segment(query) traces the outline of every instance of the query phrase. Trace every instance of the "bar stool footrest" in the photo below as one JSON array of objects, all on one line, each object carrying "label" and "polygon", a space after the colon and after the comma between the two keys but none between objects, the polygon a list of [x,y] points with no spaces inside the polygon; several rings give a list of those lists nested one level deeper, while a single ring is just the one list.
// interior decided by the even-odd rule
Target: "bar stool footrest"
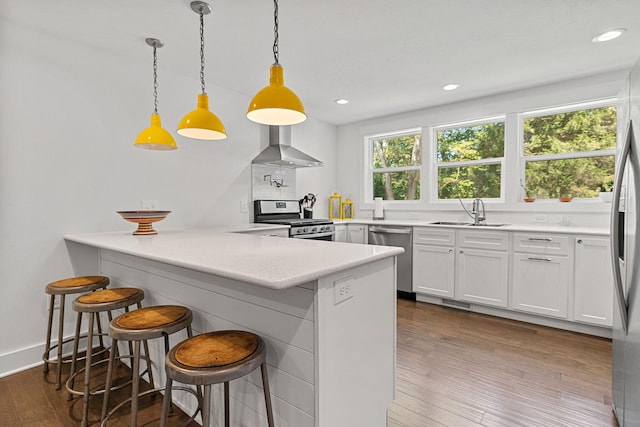
[{"label": "bar stool footrest", "polygon": [[[49,364],[53,364],[57,363],[57,357],[53,358],[49,358],[46,351],[42,356],[42,362]],[[92,348],[99,350],[92,352],[92,356],[96,356],[102,354],[110,349],[110,346],[104,347],[100,346]],[[63,356],[61,363],[66,364],[70,364],[72,360],[72,354],[67,356]],[[63,345],[74,341],[75,337],[69,337],[61,341]],[[93,335],[94,338],[100,336],[104,337],[108,337],[108,333],[104,333],[98,334],[97,333]],[[60,345],[57,343],[51,346],[48,353],[50,353]],[[89,335],[86,333],[79,335],[79,339],[86,339]],[[86,359],[86,356],[83,356],[76,359],[78,361],[82,361]]]},{"label": "bar stool footrest", "polygon": [[[84,396],[84,391],[81,391],[71,388],[70,383],[72,380],[75,381],[76,376],[86,370],[86,368],[81,368],[69,377],[65,385],[67,392],[71,394],[80,396]],[[121,384],[116,385],[111,387],[111,391],[119,390],[133,383],[133,379],[129,379],[129,380]],[[105,359],[98,361],[91,364],[91,369],[102,364],[108,363],[110,359]],[[89,396],[101,395],[105,393],[105,388],[103,388],[90,392]],[[116,358],[116,361],[126,358],[131,358],[134,356],[126,355],[124,356],[120,356]],[[148,369],[146,369],[138,375],[139,377],[148,374]]]},{"label": "bar stool footrest", "polygon": [[[198,403],[196,410],[186,422],[185,426],[189,423],[194,420],[197,415],[201,412],[202,402],[200,397],[197,392],[197,389],[195,390],[191,388],[183,386],[175,386],[170,389],[173,390],[178,390],[187,392],[195,396]],[[107,413],[107,414],[101,422],[100,427],[107,427],[107,422],[111,416],[126,404],[132,401],[133,397],[129,397],[115,406],[112,410]],[[136,397],[136,399],[147,395],[153,393],[166,391],[164,388],[155,388],[139,393]]]}]

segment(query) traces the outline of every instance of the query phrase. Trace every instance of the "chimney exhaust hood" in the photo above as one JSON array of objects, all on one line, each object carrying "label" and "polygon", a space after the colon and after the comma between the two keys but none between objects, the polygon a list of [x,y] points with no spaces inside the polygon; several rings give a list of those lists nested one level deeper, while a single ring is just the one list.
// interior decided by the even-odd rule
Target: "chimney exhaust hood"
[{"label": "chimney exhaust hood", "polygon": [[280,167],[291,168],[318,167],[323,166],[322,162],[302,152],[291,146],[291,126],[277,126],[269,125],[269,146],[257,156],[253,159],[252,163],[257,164]]}]

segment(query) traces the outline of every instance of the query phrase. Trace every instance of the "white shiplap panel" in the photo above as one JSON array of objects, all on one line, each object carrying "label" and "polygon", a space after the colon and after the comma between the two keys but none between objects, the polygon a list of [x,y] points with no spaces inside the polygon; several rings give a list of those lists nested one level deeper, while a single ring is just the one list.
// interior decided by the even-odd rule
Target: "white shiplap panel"
[{"label": "white shiplap panel", "polygon": [[[152,289],[154,293],[170,298],[192,307],[194,311],[206,313],[226,319],[243,319],[234,321],[250,329],[266,333],[265,327],[268,327],[268,335],[290,344],[312,352],[314,348],[313,335],[313,322],[288,314],[225,295],[217,292],[221,288],[217,283],[218,277],[210,276],[211,280],[208,290],[173,280],[163,276],[152,276],[148,273],[134,267],[102,260],[102,273],[114,278],[116,283],[139,287],[145,289]],[[286,295],[288,289],[277,291]]]},{"label": "white shiplap panel", "polygon": [[143,263],[135,262],[141,258],[102,249],[102,259],[119,264],[132,266],[155,276],[161,276],[208,290],[211,290],[212,278],[215,278],[216,292],[232,297],[241,299],[279,311],[310,320],[313,320],[314,309],[312,304],[313,300],[314,288],[313,284],[305,284],[285,290],[275,290],[219,277],[196,271],[148,260]]},{"label": "white shiplap panel", "polygon": [[[313,322],[281,311],[279,306],[261,295],[264,305],[256,305],[257,298],[250,302],[239,299],[248,295],[233,288],[237,283],[213,276],[202,275],[194,286],[190,277],[186,279],[170,271],[176,267],[160,265],[150,269],[149,261],[109,252],[101,261],[102,273],[111,276],[116,286],[138,286],[146,291],[144,306],[179,303],[189,306],[194,312],[193,333],[211,330],[235,328],[253,331],[263,337],[267,345],[267,358],[274,409],[279,425],[313,426],[315,401],[314,378],[314,331]],[[245,408],[236,417],[237,426],[263,424],[264,405],[260,376],[258,371],[245,379],[233,382],[232,391],[239,387],[233,401],[238,408]],[[155,378],[164,383],[164,371],[157,366],[164,356],[163,340],[153,340],[151,347]],[[297,300],[297,307],[307,306],[306,312],[313,311],[313,293],[311,289],[293,288],[294,294],[286,299]],[[170,336],[170,346],[174,345],[186,337],[184,331]],[[191,409],[188,396],[181,405],[187,410]],[[272,291],[279,295],[286,294],[288,290]],[[252,287],[251,291],[255,290],[252,285],[239,284]]]}]

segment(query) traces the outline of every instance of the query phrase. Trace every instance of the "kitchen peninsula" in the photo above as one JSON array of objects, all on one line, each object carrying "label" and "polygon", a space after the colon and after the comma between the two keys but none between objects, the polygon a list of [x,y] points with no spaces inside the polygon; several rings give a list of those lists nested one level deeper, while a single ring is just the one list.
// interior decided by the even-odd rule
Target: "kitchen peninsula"
[{"label": "kitchen peninsula", "polygon": [[[397,248],[261,236],[209,230],[163,231],[157,236],[134,236],[127,232],[116,232],[66,235],[65,240],[76,274],[98,273],[111,277],[113,286],[135,286],[146,290],[145,306],[163,304],[184,304],[194,311],[193,333],[224,329],[245,329],[261,335],[267,343],[269,372],[276,425],[301,427],[386,426],[386,408],[393,399],[395,381],[396,281],[396,256],[403,251]],[[266,425],[259,373],[255,373],[231,385],[233,420],[240,425]],[[163,349],[151,342],[153,361],[164,361]],[[179,395],[177,399],[187,412],[195,405],[187,397]],[[219,389],[213,395],[214,414],[223,400]],[[163,377],[163,369],[153,366],[159,378]],[[177,336],[172,345],[185,337]]]}]

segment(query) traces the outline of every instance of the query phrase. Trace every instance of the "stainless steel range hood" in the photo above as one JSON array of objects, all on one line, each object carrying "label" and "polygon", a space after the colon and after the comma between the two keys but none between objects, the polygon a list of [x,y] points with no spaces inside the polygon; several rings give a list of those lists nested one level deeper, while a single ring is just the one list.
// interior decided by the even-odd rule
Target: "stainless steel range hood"
[{"label": "stainless steel range hood", "polygon": [[322,162],[302,152],[291,146],[291,126],[269,126],[269,146],[256,157],[253,159],[252,163],[257,164],[290,168],[316,167],[323,166]]}]

